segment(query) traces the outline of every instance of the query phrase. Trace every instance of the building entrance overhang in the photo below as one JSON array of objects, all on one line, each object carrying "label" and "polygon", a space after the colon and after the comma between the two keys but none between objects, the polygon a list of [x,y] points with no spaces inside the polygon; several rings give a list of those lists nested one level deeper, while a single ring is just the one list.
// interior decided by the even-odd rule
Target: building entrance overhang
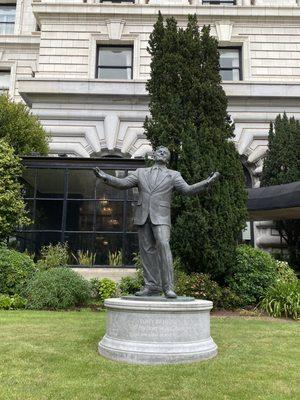
[{"label": "building entrance overhang", "polygon": [[248,189],[248,204],[247,202],[248,213],[251,220],[270,220],[293,219],[300,219],[300,181],[287,184],[265,187]]}]

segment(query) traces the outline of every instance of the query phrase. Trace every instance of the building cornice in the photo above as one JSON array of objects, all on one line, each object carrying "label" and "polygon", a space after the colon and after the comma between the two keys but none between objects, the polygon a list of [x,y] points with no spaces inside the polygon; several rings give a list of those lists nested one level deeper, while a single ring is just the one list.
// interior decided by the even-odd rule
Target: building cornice
[{"label": "building cornice", "polygon": [[6,35],[4,36],[0,36],[0,46],[6,45],[15,45],[20,46],[18,45],[27,46],[39,46],[40,44],[40,35]]},{"label": "building cornice", "polygon": [[248,19],[275,19],[281,18],[296,19],[300,17],[300,7],[294,6],[279,6],[214,6],[192,5],[162,5],[117,3],[113,4],[85,3],[54,3],[38,0],[40,1],[33,1],[32,6],[33,11],[37,19],[57,14],[78,15],[87,17],[92,16],[117,16],[136,17],[142,18],[148,16],[155,16],[160,11],[166,16],[171,15],[184,18],[191,14],[197,14],[198,17],[210,18],[215,19],[215,18]]},{"label": "building cornice", "polygon": [[[38,101],[56,101],[60,98],[70,96],[76,102],[75,97],[86,98],[90,101],[98,99],[127,99],[138,100],[148,102],[148,93],[145,86],[146,80],[118,81],[107,80],[69,79],[30,78],[18,80],[19,92],[29,106]],[[224,90],[229,99],[250,99],[254,100],[265,99],[300,99],[300,83],[284,83],[280,82],[276,83],[264,82],[244,82],[227,82],[223,83]]]}]

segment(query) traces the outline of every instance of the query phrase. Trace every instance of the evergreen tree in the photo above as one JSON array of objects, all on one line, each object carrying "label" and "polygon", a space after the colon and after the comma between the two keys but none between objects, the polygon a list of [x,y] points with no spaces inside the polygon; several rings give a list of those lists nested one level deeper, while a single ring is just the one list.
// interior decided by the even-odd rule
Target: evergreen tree
[{"label": "evergreen tree", "polygon": [[[274,125],[270,123],[269,140],[269,148],[265,158],[261,182],[261,186],[266,186],[284,184],[294,182],[300,180],[300,123],[293,118],[288,119],[285,113],[284,116],[278,115]],[[276,221],[276,226],[287,245],[289,256],[289,261],[296,269],[300,270],[300,220],[286,220]]]},{"label": "evergreen tree", "polygon": [[25,206],[21,194],[21,186],[19,182],[19,179],[22,173],[21,159],[14,154],[14,150],[4,140],[0,140],[0,242],[4,240],[13,232],[17,225],[23,225],[29,223],[29,219],[26,216]]},{"label": "evergreen tree", "polygon": [[12,102],[6,95],[0,95],[0,139],[4,139],[8,144],[14,148],[15,154],[22,155],[30,155],[33,151],[42,155],[46,155],[48,151],[48,142],[46,133],[36,116],[32,115],[25,104]]},{"label": "evergreen tree", "polygon": [[227,113],[227,98],[221,86],[221,78],[219,72],[218,42],[210,36],[210,27],[205,27],[199,32],[196,16],[190,16],[186,30],[178,28],[175,18],[168,18],[165,23],[160,13],[150,38],[148,50],[152,57],[150,80],[146,83],[150,96],[150,105],[151,119],[146,119],[144,124],[147,137],[154,148],[161,144],[167,146],[171,152],[170,168],[177,169],[190,184],[205,179],[212,171],[219,171],[222,177],[210,190],[203,194],[188,198],[178,195],[174,196],[173,211],[172,247],[175,255],[179,256],[189,272],[195,271],[208,272],[221,282],[230,272],[231,267],[235,261],[235,250],[237,238],[245,223],[246,213],[246,194],[242,166],[232,140],[234,128]]}]

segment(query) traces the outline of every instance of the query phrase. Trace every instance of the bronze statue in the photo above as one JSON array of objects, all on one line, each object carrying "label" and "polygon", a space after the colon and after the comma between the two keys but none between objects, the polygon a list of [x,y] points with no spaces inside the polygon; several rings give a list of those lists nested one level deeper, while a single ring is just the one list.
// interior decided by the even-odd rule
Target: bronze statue
[{"label": "bronze statue", "polygon": [[172,255],[169,243],[170,239],[171,217],[170,208],[172,192],[174,189],[182,194],[191,195],[197,194],[203,191],[215,180],[220,176],[219,172],[213,173],[205,180],[192,185],[187,184],[179,172],[166,168],[170,158],[170,151],[165,147],[159,147],[154,153],[155,164],[151,167],[138,169],[126,177],[122,179],[111,176],[107,174],[98,168],[93,169],[96,175],[109,185],[121,189],[126,189],[138,187],[139,193],[139,198],[135,209],[134,222],[138,227],[139,249],[143,267],[143,273],[145,285],[135,296],[152,296],[159,295],[162,290],[167,298],[176,298],[177,296],[174,290],[173,265]]}]

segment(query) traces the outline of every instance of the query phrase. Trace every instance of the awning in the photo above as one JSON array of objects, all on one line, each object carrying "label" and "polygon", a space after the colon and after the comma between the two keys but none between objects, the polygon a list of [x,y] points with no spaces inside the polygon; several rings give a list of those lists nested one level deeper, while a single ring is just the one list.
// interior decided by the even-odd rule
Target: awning
[{"label": "awning", "polygon": [[258,188],[248,189],[248,199],[247,206],[250,220],[270,220],[293,219],[300,219],[300,181],[291,183]]}]

